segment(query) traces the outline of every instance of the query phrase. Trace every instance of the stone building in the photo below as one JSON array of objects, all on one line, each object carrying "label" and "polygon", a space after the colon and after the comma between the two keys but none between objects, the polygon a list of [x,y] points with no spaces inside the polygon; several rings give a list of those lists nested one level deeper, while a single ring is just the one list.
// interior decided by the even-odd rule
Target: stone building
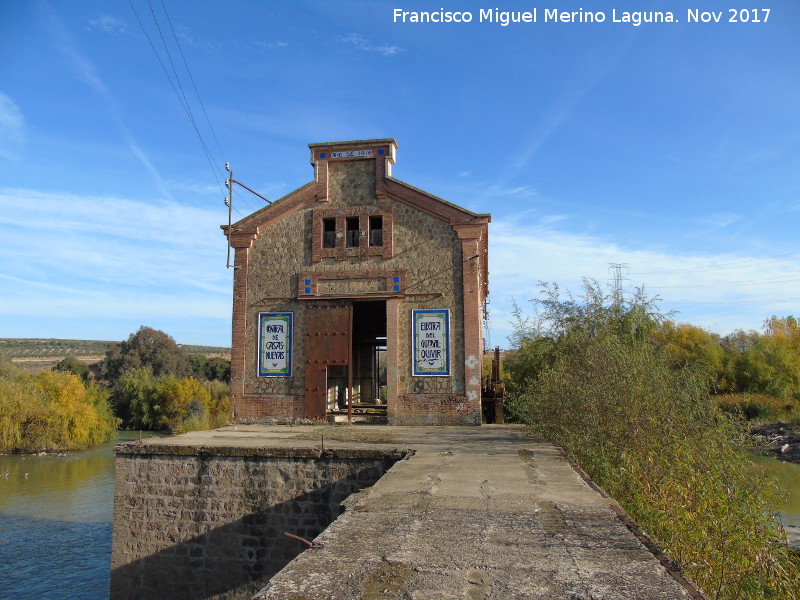
[{"label": "stone building", "polygon": [[234,420],[266,417],[341,420],[384,414],[388,424],[481,424],[482,312],[488,291],[487,246],[489,214],[476,214],[391,177],[397,146],[394,138],[310,144],[314,180],[224,230],[235,253],[233,293],[232,376],[232,410]]}]

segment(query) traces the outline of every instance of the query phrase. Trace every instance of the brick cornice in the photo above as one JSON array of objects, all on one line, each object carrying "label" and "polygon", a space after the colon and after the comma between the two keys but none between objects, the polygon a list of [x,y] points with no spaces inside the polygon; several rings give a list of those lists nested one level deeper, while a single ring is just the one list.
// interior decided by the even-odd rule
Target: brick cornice
[{"label": "brick cornice", "polygon": [[487,223],[467,223],[465,224],[453,224],[452,226],[458,237],[460,240],[469,239],[481,239],[487,228]]},{"label": "brick cornice", "polygon": [[385,177],[385,189],[388,196],[407,205],[452,224],[471,223],[478,223],[489,224],[491,215],[474,213],[426,192],[391,177]]},{"label": "brick cornice", "polygon": [[317,191],[316,182],[310,182],[262,209],[231,225],[230,232],[227,225],[222,226],[223,232],[230,237],[232,247],[249,247],[256,238],[268,227],[289,215],[301,210],[317,201]]},{"label": "brick cornice", "polygon": [[[247,231],[235,230],[229,235],[229,239],[231,247],[236,248],[249,248],[257,236],[258,231],[254,230]],[[229,233],[226,225],[223,230],[226,235]]]}]

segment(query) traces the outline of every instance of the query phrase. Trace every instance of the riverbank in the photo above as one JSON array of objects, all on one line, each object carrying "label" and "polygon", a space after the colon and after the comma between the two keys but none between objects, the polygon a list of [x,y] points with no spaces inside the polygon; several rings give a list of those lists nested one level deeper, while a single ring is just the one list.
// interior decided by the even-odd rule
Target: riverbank
[{"label": "riverbank", "polygon": [[756,441],[756,446],[759,451],[768,455],[773,455],[784,461],[800,464],[800,425],[791,425],[779,422],[758,424],[750,428],[750,432]]}]

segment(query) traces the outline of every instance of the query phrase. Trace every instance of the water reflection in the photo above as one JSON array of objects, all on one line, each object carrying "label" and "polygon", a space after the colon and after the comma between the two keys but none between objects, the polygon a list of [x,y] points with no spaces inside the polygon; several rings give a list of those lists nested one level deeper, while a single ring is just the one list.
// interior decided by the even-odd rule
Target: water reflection
[{"label": "water reflection", "polygon": [[[50,600],[100,600],[108,597],[113,506],[114,468],[113,442],[89,450],[56,455],[0,455],[0,587],[0,598],[36,598]],[[119,441],[138,439],[139,432],[121,432]],[[153,437],[145,432],[144,437]]]},{"label": "water reflection", "polygon": [[780,508],[780,517],[786,529],[790,544],[795,547],[800,547],[800,465],[779,460],[772,457],[758,456],[754,458],[755,462],[777,480],[779,486],[786,494],[785,501]]},{"label": "water reflection", "polygon": [[0,513],[63,521],[92,522],[111,521],[112,510],[107,500],[109,487],[113,498],[114,458],[111,443],[87,451],[77,452],[59,456],[13,455],[0,456]]}]

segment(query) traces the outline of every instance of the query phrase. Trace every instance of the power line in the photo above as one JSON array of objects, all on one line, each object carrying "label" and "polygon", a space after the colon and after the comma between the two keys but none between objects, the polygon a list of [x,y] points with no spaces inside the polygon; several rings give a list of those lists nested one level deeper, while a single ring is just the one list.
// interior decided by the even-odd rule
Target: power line
[{"label": "power line", "polygon": [[726,305],[749,304],[774,304],[800,301],[800,298],[788,298],[786,299],[749,300],[747,300],[720,302],[703,302],[681,301],[662,300],[663,303],[677,305]]},{"label": "power line", "polygon": [[210,152],[205,140],[200,132],[189,102],[187,98],[179,75],[176,68],[170,51],[165,39],[159,22],[150,0],[147,0],[148,5],[163,46],[173,72],[175,76],[175,80],[180,91],[179,100],[180,102],[182,97],[182,104],[187,115],[194,129],[197,134],[206,157],[219,185],[219,179],[218,172],[214,166],[214,162],[211,157]]},{"label": "power line", "polygon": [[181,89],[179,93],[175,83],[169,73],[147,30],[144,25],[134,5],[132,0],[128,0],[132,10],[148,42],[183,109],[190,121],[197,135],[204,153],[211,169],[213,175],[220,189],[224,189],[213,163],[208,147],[198,127],[183,89],[168,48],[151,3],[147,0],[152,16],[160,35],[175,76],[177,84]]},{"label": "power line", "polygon": [[685,285],[647,286],[653,289],[684,289],[707,288],[732,287],[760,283],[764,284],[769,283],[787,283],[800,280],[799,273],[794,273],[786,275],[757,279],[745,280],[721,283]]},{"label": "power line", "polygon": [[209,118],[205,107],[183,51],[165,4],[164,0],[160,0],[175,40],[176,45],[180,53],[185,67],[188,74],[197,98],[215,142],[222,163],[225,159],[225,154],[222,149],[213,126]]},{"label": "power line", "polygon": [[798,251],[791,252],[768,256],[757,258],[744,259],[709,267],[701,268],[691,267],[679,269],[647,272],[636,272],[630,274],[634,275],[654,275],[693,272],[701,272],[727,269],[731,267],[749,263],[773,259],[798,254]]}]

